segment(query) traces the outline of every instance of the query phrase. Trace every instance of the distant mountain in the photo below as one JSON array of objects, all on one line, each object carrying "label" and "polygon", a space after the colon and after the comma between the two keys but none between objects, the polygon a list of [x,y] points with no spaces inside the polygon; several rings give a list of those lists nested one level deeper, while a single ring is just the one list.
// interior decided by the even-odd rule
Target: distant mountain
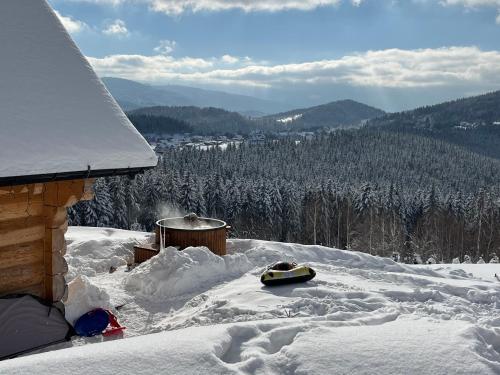
[{"label": "distant mountain", "polygon": [[217,108],[200,108],[192,106],[159,106],[137,109],[127,113],[132,122],[139,117],[146,118],[154,118],[158,119],[155,124],[156,128],[159,121],[163,122],[168,129],[173,120],[181,121],[186,124],[188,124],[192,131],[198,134],[215,134],[232,133],[247,134],[258,128],[259,122],[247,118],[236,112],[232,112]]},{"label": "distant mountain", "polygon": [[103,78],[102,80],[112,95],[122,107],[125,110],[127,110],[157,105],[160,103],[168,103],[171,105],[189,105],[189,100],[183,96],[175,92],[159,89],[152,86],[146,85],[133,81],[115,78]]},{"label": "distant mountain", "polygon": [[125,110],[131,110],[143,107],[162,106],[182,106],[215,107],[243,113],[256,113],[267,114],[283,110],[287,107],[283,103],[265,100],[249,96],[232,94],[220,91],[202,89],[184,86],[174,85],[155,86],[143,84],[134,81],[116,78],[106,77],[102,79],[112,95]]},{"label": "distant mountain", "polygon": [[385,115],[385,111],[351,100],[341,100],[317,106],[284,112],[264,117],[265,120],[272,121],[284,127],[295,129],[331,128],[348,127],[352,127],[361,125],[367,120]]},{"label": "distant mountain", "polygon": [[128,112],[129,117],[146,116],[141,124],[149,123],[148,118],[153,117],[163,118],[164,120],[155,120],[153,125],[157,130],[159,124],[165,123],[164,129],[172,129],[171,119],[185,122],[198,134],[211,134],[232,133],[247,134],[253,130],[274,131],[282,131],[311,130],[315,129],[349,127],[359,126],[368,119],[386,114],[383,111],[351,100],[343,100],[328,104],[285,112],[267,116],[259,116],[259,112],[247,112],[243,115],[239,113],[213,107],[201,108],[193,106],[158,106],[135,109]]},{"label": "distant mountain", "polygon": [[259,118],[264,117],[268,114],[258,111],[239,111],[240,114],[246,117],[253,118]]},{"label": "distant mountain", "polygon": [[187,122],[170,117],[149,115],[147,114],[133,114],[129,113],[128,117],[138,131],[142,134],[179,134],[192,133],[194,129]]},{"label": "distant mountain", "polygon": [[413,110],[390,114],[371,120],[369,125],[376,126],[391,126],[432,130],[455,129],[471,129],[491,125],[496,122],[500,122],[500,90],[492,93],[447,102],[431,106],[421,107]]},{"label": "distant mountain", "polygon": [[436,105],[423,107],[413,110],[390,114],[370,120],[365,126],[381,128],[387,130],[408,132],[438,139],[463,146],[475,152],[500,159],[500,90],[492,93],[451,101]]}]

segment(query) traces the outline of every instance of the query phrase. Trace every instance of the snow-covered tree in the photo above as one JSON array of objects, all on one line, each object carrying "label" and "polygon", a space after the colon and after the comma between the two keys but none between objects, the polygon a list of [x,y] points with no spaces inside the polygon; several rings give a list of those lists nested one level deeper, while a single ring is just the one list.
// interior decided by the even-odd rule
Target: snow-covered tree
[{"label": "snow-covered tree", "polygon": [[[463,259],[466,252],[474,258],[492,259],[490,254],[500,249],[500,187],[495,182],[500,174],[500,165],[495,161],[477,156],[472,157],[461,149],[420,137],[408,137],[396,133],[367,130],[351,131],[340,130],[327,134],[321,134],[308,141],[287,138],[276,141],[251,144],[246,143],[223,150],[215,148],[208,150],[181,148],[164,150],[158,167],[137,176],[132,180],[125,176],[96,182],[96,198],[92,201],[79,203],[69,211],[70,223],[81,225],[106,225],[127,228],[136,222],[145,230],[151,230],[156,220],[167,212],[177,215],[184,211],[192,211],[227,220],[233,225],[238,236],[325,245],[389,256],[395,251],[400,252],[402,261],[412,263],[416,252],[426,259],[431,256],[441,262],[451,262],[453,258]],[[449,160],[461,160],[458,167]],[[440,149],[436,158],[435,149]]]}]

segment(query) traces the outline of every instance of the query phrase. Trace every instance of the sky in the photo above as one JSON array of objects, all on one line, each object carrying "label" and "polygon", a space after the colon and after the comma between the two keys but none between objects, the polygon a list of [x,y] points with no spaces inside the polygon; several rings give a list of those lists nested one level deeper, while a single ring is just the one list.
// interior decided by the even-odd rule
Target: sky
[{"label": "sky", "polygon": [[160,0],[48,0],[83,53],[101,77],[120,77],[154,85],[176,84],[214,89],[284,102],[292,106],[306,106],[344,99],[352,99],[390,111],[403,110],[500,89],[500,0]]}]

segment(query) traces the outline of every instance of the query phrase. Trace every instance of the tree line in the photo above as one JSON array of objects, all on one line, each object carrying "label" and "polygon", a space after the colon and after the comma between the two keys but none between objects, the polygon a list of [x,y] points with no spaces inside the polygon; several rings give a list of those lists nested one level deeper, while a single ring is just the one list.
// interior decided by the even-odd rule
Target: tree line
[{"label": "tree line", "polygon": [[491,259],[495,254],[500,255],[500,190],[498,182],[500,167],[498,162],[437,141],[386,133],[362,131],[340,131],[330,134],[323,134],[309,141],[285,140],[229,147],[225,150],[172,149],[162,155],[158,167],[132,179],[125,177],[100,178],[96,183],[94,200],[80,203],[69,211],[72,225],[108,226],[127,229],[152,230],[156,220],[163,217],[178,216],[191,212],[224,220],[234,228],[231,236],[321,245],[367,252],[374,255],[390,256],[397,251],[405,262],[413,262],[416,253],[425,260],[431,257],[443,262],[450,262],[454,258]]}]

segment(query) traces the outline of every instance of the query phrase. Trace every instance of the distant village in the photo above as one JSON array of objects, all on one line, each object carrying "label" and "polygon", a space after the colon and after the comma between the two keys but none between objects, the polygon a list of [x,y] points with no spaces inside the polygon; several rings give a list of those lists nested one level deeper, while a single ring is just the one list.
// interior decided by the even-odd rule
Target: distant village
[{"label": "distant village", "polygon": [[161,153],[173,148],[187,148],[208,149],[214,147],[218,147],[224,150],[229,144],[237,146],[243,143],[247,143],[252,144],[265,142],[267,140],[276,140],[284,138],[295,138],[299,143],[301,139],[313,139],[315,132],[279,132],[265,133],[261,131],[254,131],[247,135],[236,134],[234,135],[207,135],[185,134],[175,134],[171,135],[161,134],[143,134],[146,139],[157,153]]}]

